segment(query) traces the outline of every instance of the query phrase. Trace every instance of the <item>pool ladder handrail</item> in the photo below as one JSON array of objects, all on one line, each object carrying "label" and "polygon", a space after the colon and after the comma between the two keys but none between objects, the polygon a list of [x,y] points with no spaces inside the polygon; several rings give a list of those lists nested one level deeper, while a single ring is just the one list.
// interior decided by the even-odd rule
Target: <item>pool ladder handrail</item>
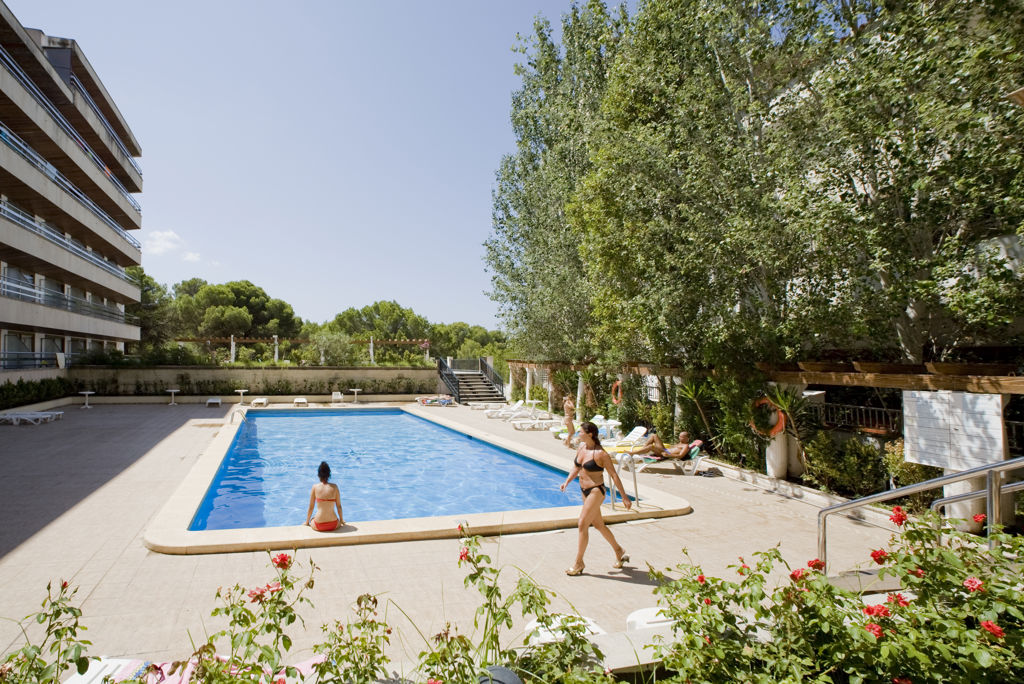
[{"label": "pool ladder handrail", "polygon": [[827,565],[827,520],[828,516],[875,503],[879,503],[986,475],[986,488],[937,500],[933,505],[933,509],[950,503],[984,497],[986,498],[986,532],[989,538],[989,548],[994,547],[995,541],[992,536],[1001,516],[1000,494],[1004,491],[1015,491],[1024,488],[1024,483],[1002,484],[1002,472],[1024,468],[1024,456],[977,467],[925,481],[882,492],[824,508],[819,511],[817,524],[818,536],[818,558]]},{"label": "pool ladder handrail", "polygon": [[240,407],[236,407],[234,411],[230,415],[229,424],[234,424],[234,416],[240,415],[243,423],[246,422],[247,409]]}]

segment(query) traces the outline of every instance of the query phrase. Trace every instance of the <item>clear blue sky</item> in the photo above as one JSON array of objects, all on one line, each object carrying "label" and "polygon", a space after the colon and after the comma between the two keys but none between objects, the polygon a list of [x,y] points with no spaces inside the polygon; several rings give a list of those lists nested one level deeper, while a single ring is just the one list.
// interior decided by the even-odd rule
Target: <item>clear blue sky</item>
[{"label": "clear blue sky", "polygon": [[4,0],[23,25],[77,40],[142,145],[143,174],[143,267],[166,286],[196,276],[215,283],[246,278],[293,305],[298,316],[321,323],[348,307],[361,307],[379,299],[394,300],[435,322],[462,321],[496,328],[495,306],[484,293],[491,287],[481,256],[491,225],[491,192],[499,160],[515,144],[509,119],[511,93],[519,84],[514,74],[516,34],[528,35],[538,13],[557,27],[571,0],[349,1],[179,0],[170,3],[121,0]]}]

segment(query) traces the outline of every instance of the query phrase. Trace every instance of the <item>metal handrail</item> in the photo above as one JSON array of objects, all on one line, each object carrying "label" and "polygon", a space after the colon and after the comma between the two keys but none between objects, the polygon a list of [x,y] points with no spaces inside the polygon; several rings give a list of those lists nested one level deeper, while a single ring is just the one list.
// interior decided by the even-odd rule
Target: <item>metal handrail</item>
[{"label": "metal handrail", "polygon": [[0,277],[0,296],[32,302],[53,308],[62,309],[96,318],[101,318],[138,326],[138,318],[117,309],[113,309],[90,302],[85,300],[60,293],[26,285],[5,277]]},{"label": "metal handrail", "polygon": [[487,362],[486,358],[481,357],[479,360],[480,364],[480,369],[486,379],[495,387],[498,392],[504,396],[505,392],[503,380],[496,372],[492,366]]},{"label": "metal handrail", "polygon": [[124,280],[134,283],[134,280],[123,268],[76,244],[68,238],[61,232],[48,224],[37,222],[33,216],[4,200],[0,200],[0,215],[85,259]]},{"label": "metal handrail", "polygon": [[[950,504],[971,500],[987,496],[987,489],[985,490],[977,490],[934,500],[930,505],[931,510],[936,511]],[[1001,493],[1009,493],[1017,491],[1024,490],[1024,481],[1020,481],[1001,486]]]},{"label": "metal handrail", "polygon": [[875,503],[879,503],[984,475],[988,476],[987,499],[987,507],[988,533],[991,534],[999,516],[999,495],[1002,489],[1001,477],[995,475],[1005,471],[1024,468],[1024,457],[976,467],[971,469],[867,496],[862,498],[830,506],[819,511],[818,516],[818,558],[827,564],[827,516]]},{"label": "metal handrail", "polygon": [[100,120],[106,130],[112,137],[116,145],[134,169],[142,176],[143,174],[142,170],[119,136],[113,129],[111,125],[78,78],[71,72],[70,79],[71,85],[83,96],[87,103]]},{"label": "metal handrail", "polygon": [[452,370],[444,360],[445,359],[437,358],[437,366],[440,378],[457,403],[461,403],[460,390],[460,386],[457,378]]},{"label": "metal handrail", "polygon": [[119,192],[136,210],[141,212],[141,207],[118,180],[114,177],[109,169],[56,107],[25,73],[11,56],[0,45],[0,60],[8,71],[29,91],[38,104],[44,108],[61,128],[81,147],[83,151],[114,185]]},{"label": "metal handrail", "polygon": [[56,184],[82,204],[122,237],[136,248],[141,250],[141,243],[129,234],[90,198],[73,184],[50,163],[29,146],[18,136],[4,125],[0,123],[0,139],[19,155],[49,177]]}]

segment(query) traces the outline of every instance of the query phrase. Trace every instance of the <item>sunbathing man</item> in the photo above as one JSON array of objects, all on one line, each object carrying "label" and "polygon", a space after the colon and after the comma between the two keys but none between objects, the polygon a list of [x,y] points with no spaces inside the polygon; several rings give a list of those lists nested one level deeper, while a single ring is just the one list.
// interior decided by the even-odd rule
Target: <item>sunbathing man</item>
[{"label": "sunbathing man", "polygon": [[642,446],[632,449],[627,453],[634,454],[645,454],[649,453],[660,458],[666,458],[685,459],[688,455],[691,449],[689,433],[683,430],[679,435],[679,442],[671,446],[666,446],[659,437],[657,433],[651,435]]}]

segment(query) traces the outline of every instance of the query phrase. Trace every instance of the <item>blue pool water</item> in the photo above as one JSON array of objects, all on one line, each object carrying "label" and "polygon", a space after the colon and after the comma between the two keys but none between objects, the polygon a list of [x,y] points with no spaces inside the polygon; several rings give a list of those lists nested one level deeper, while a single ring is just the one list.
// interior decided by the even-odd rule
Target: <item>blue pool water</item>
[{"label": "blue pool water", "polygon": [[582,503],[577,483],[559,492],[566,473],[396,409],[321,411],[291,410],[250,412],[234,440],[191,523],[189,530],[205,530],[302,525],[320,460],[328,461],[332,469],[331,481],[339,485],[345,520],[350,522],[568,506]]}]

